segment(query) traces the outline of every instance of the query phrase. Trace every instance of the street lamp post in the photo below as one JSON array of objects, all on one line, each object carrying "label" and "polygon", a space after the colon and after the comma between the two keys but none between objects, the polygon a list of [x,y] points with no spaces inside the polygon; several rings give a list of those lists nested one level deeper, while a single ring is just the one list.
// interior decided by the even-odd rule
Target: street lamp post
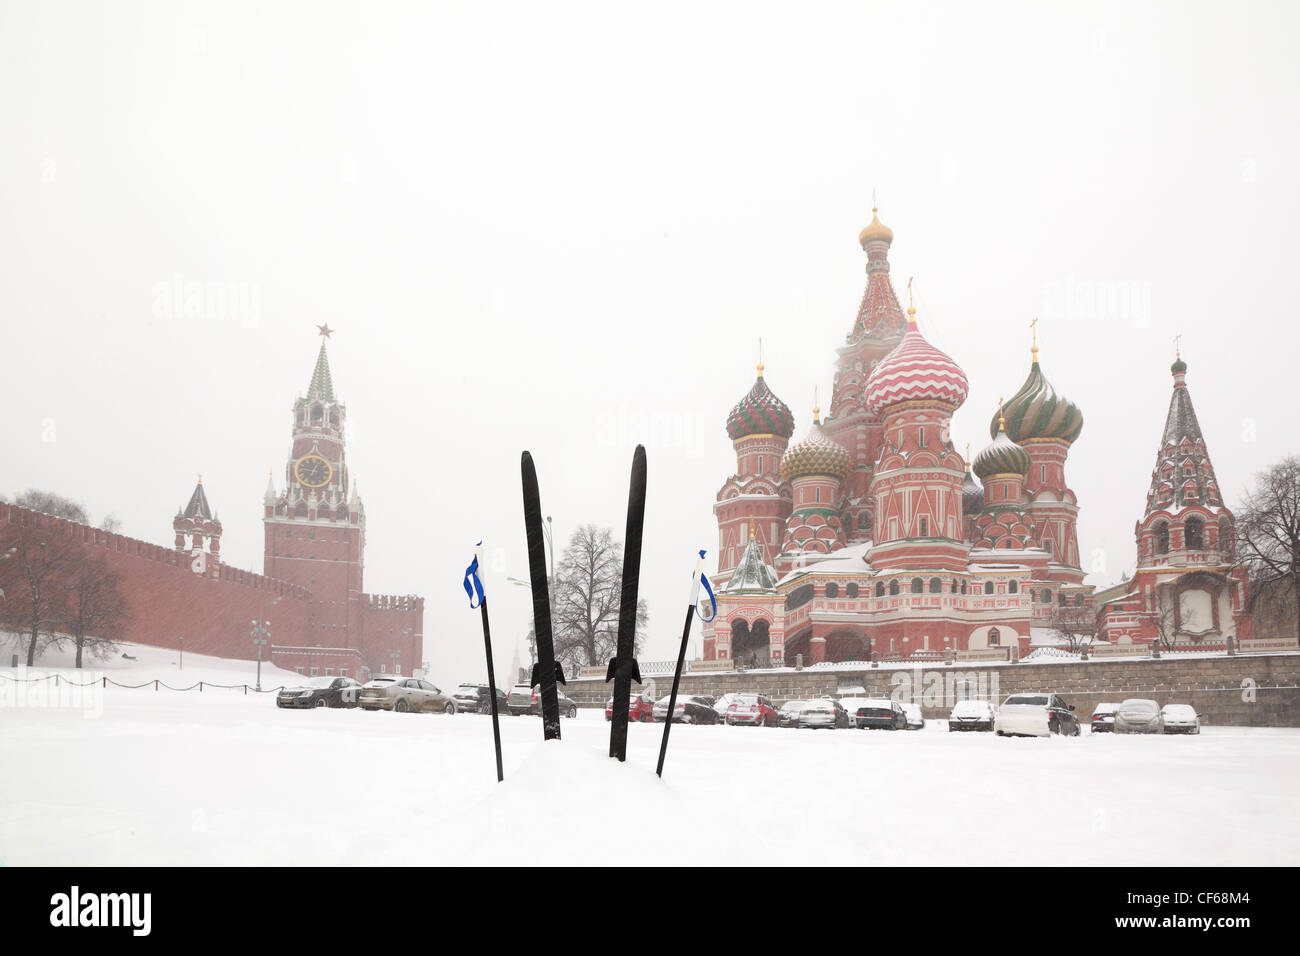
[{"label": "street lamp post", "polygon": [[393,662],[393,672],[396,674],[400,674],[400,666],[398,662],[400,658],[400,650],[392,650],[389,655]]},{"label": "street lamp post", "polygon": [[260,672],[262,660],[262,649],[268,642],[271,633],[270,628],[272,624],[268,621],[259,622],[254,619],[251,623],[250,637],[257,648],[257,666],[256,691],[261,693]]}]

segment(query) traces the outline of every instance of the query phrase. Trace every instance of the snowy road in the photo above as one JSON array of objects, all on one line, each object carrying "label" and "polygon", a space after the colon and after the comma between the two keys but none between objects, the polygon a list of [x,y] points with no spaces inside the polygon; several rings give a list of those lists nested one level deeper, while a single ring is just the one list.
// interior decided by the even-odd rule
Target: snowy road
[{"label": "snowy road", "polygon": [[183,694],[107,689],[100,715],[30,706],[0,707],[0,864],[527,864],[550,858],[563,863],[818,864],[1300,864],[1300,730],[1207,728],[1201,737],[1001,739],[989,734],[948,734],[937,724],[915,733],[675,727],[664,781],[654,777],[660,726],[631,726],[627,765],[607,760],[608,727],[597,710],[563,723],[564,741],[543,745],[539,719],[502,717],[506,783],[495,783],[488,717],[278,710],[272,698],[222,691]]}]

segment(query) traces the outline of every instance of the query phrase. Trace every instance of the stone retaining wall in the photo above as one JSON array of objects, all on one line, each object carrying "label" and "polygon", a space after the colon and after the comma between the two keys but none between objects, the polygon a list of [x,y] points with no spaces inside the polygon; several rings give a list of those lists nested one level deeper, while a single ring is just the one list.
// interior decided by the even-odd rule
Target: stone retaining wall
[{"label": "stone retaining wall", "polygon": [[[718,696],[731,692],[766,694],[778,707],[787,700],[832,696],[889,697],[918,700],[927,719],[946,719],[954,698],[971,697],[999,701],[1010,693],[1038,691],[1058,692],[1085,719],[1100,701],[1118,702],[1129,697],[1149,697],[1160,703],[1191,703],[1210,725],[1300,727],[1300,653],[1192,658],[990,665],[974,662],[901,668],[896,665],[858,670],[795,670],[684,674],[680,693]],[[603,707],[612,686],[599,679],[570,679],[566,694],[582,705]],[[671,677],[654,679],[656,696],[665,696],[671,688]]]}]

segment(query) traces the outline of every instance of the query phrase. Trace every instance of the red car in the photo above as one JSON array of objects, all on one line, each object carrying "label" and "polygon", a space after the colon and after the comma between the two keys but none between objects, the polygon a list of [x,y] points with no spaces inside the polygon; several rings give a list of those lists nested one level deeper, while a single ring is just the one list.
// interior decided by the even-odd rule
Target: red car
[{"label": "red car", "polygon": [[728,708],[725,718],[725,724],[733,726],[741,725],[771,727],[778,726],[779,716],[768,697],[761,695],[738,695]]},{"label": "red car", "polygon": [[[653,722],[654,699],[647,693],[637,694],[633,693],[630,697],[628,722]],[[605,711],[605,720],[612,720],[613,706],[613,696],[607,700]]]}]

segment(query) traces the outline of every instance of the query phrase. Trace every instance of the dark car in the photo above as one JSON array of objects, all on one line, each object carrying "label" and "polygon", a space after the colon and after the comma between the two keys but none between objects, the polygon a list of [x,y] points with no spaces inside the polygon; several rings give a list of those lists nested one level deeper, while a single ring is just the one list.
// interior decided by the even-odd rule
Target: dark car
[{"label": "dark car", "polygon": [[[513,687],[506,701],[508,712],[513,716],[541,714],[540,688],[518,683]],[[578,705],[567,696],[562,688],[557,685],[556,691],[560,717],[577,718]]]},{"label": "dark car", "polygon": [[906,713],[898,702],[884,699],[868,700],[865,705],[858,708],[854,717],[854,723],[857,729],[873,729],[906,730],[908,723]]},{"label": "dark car", "polygon": [[276,698],[277,706],[283,708],[349,707],[356,707],[361,684],[352,678],[344,677],[317,677],[300,686],[282,688]]},{"label": "dark car", "polygon": [[[461,684],[453,695],[458,712],[485,714],[491,714],[491,688],[485,684]],[[504,691],[496,688],[497,708],[498,714],[508,714],[507,702],[508,698]]]},{"label": "dark car", "polygon": [[[715,699],[709,695],[678,696],[672,720],[676,723],[701,724],[715,724],[718,720],[717,712],[714,708]],[[655,703],[652,713],[654,722],[663,722],[666,717],[670,698],[666,696]]]}]

